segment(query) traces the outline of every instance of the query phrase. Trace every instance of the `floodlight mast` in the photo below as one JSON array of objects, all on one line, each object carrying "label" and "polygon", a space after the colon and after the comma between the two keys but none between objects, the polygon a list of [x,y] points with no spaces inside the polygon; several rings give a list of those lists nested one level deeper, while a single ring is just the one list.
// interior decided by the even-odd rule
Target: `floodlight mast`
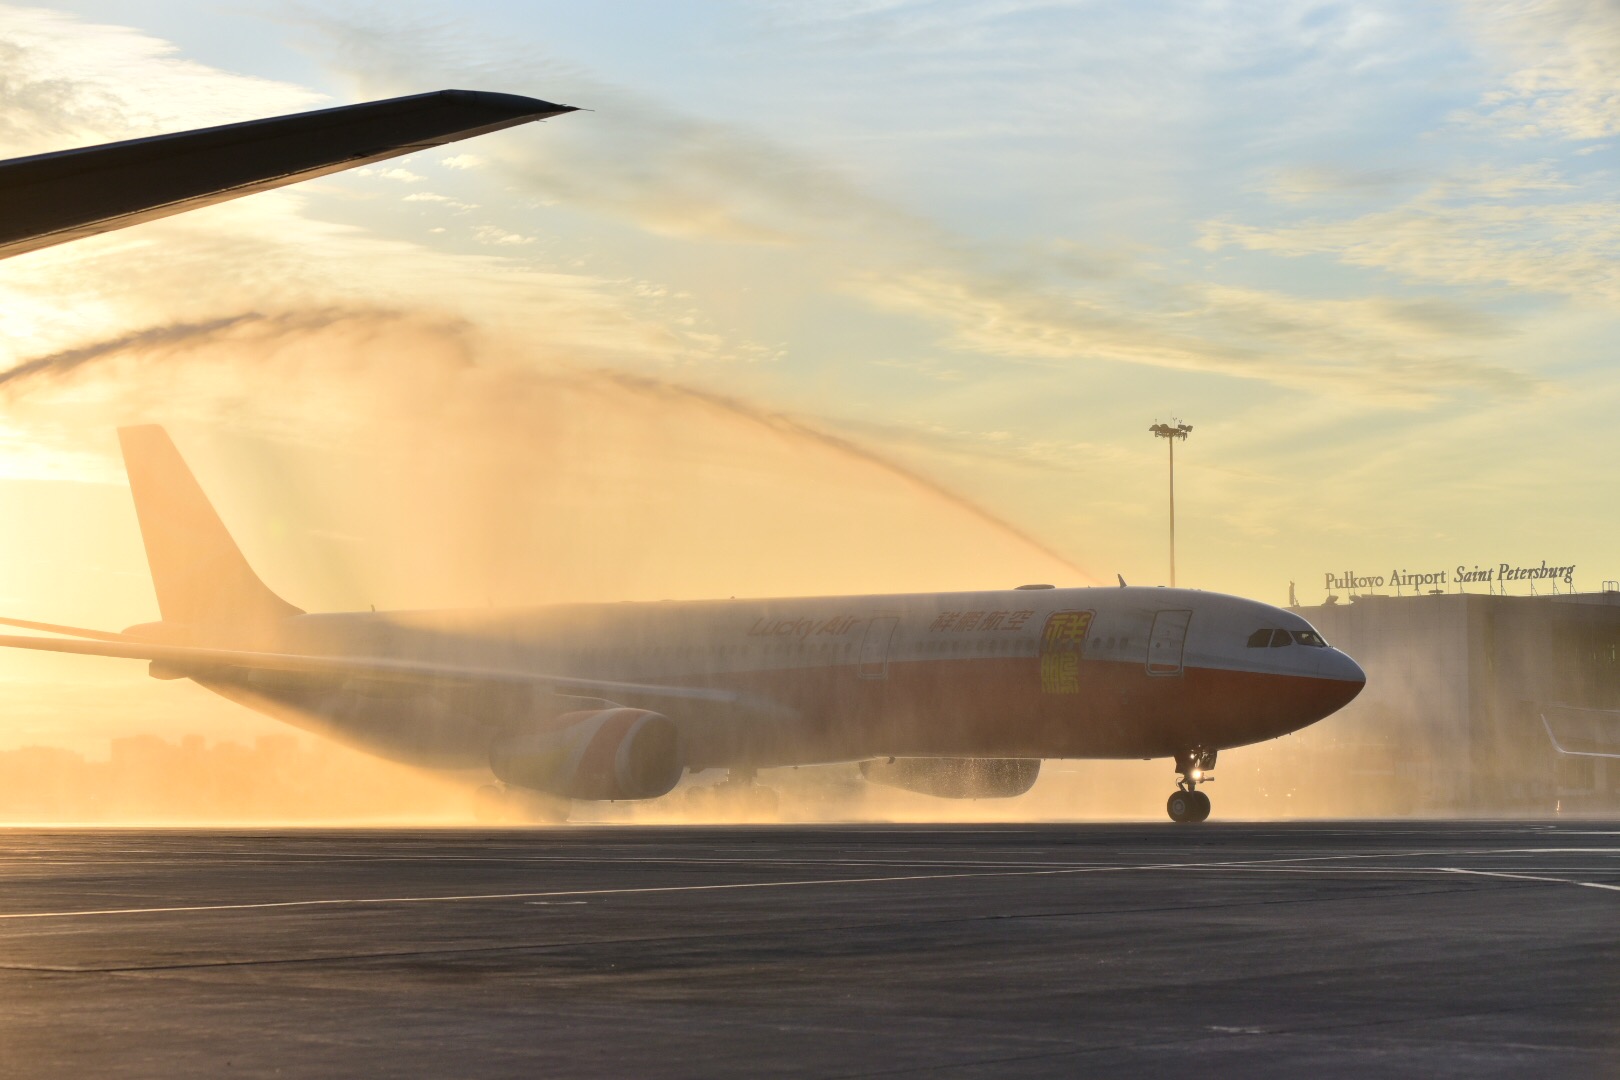
[{"label": "floodlight mast", "polygon": [[1174,445],[1177,440],[1186,440],[1193,428],[1178,421],[1173,424],[1157,423],[1149,429],[1156,437],[1166,438],[1169,448],[1169,540],[1170,562],[1170,587],[1176,586],[1175,552],[1174,462]]}]

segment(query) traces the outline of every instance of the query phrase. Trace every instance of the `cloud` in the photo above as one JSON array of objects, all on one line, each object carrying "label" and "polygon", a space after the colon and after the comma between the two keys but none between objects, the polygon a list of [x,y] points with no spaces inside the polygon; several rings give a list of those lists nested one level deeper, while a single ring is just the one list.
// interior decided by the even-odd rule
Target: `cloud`
[{"label": "cloud", "polygon": [[[333,302],[407,308],[424,305],[530,333],[538,349],[571,352],[577,361],[660,367],[748,362],[773,352],[712,318],[658,282],[648,284],[616,268],[611,277],[592,272],[579,257],[553,263],[523,228],[483,226],[479,253],[422,229],[422,205],[466,214],[477,204],[457,190],[407,192],[395,211],[377,198],[365,228],[350,223],[354,198],[375,199],[377,186],[417,175],[391,168],[312,182],[0,262],[0,367],[110,339],[160,320],[200,325],[247,310],[315,309]],[[0,4],[0,47],[17,52],[14,63],[0,63],[0,140],[19,153],[268,115],[315,105],[321,96],[300,87],[237,75],[180,57],[174,45],[134,30],[94,24],[71,16]]]},{"label": "cloud", "polygon": [[477,204],[465,202],[436,192],[414,192],[403,197],[403,202],[414,203],[435,203],[444,205],[458,211],[465,211],[477,209]]},{"label": "cloud", "polygon": [[535,242],[534,237],[511,232],[492,225],[484,225],[476,227],[473,233],[480,243],[502,246],[514,246],[531,244]]},{"label": "cloud", "polygon": [[[1212,252],[1230,246],[1288,257],[1323,255],[1345,264],[1389,272],[1407,281],[1492,290],[1504,289],[1558,296],[1607,307],[1620,306],[1620,217],[1611,198],[1550,198],[1537,196],[1565,195],[1573,186],[1540,166],[1491,174],[1485,171],[1438,182],[1396,206],[1340,219],[1316,219],[1274,226],[1249,225],[1217,220],[1203,224],[1199,245]],[[1495,322],[1481,314],[1478,325],[1489,331]],[[1467,328],[1452,322],[1453,333]]]},{"label": "cloud", "polygon": [[840,421],[841,429],[884,447],[886,451],[927,460],[943,458],[970,467],[999,464],[1042,473],[1083,474],[1085,465],[1116,466],[1134,455],[1118,446],[1083,440],[1033,437],[1027,433],[963,428],[934,424],[884,422],[880,421]]},{"label": "cloud", "polygon": [[[376,200],[369,228],[349,224],[354,189],[367,199],[397,170],[372,170],[366,175],[304,184],[0,262],[0,369],[33,357],[70,358],[89,343],[115,340],[159,321],[201,326],[248,311],[309,310],[335,303],[449,311],[530,334],[538,350],[570,353],[578,362],[666,367],[751,361],[771,351],[713,320],[671,290],[617,272],[605,277],[572,258],[565,266],[549,262],[523,229],[482,226],[483,251],[471,252],[423,230],[417,203],[459,212],[473,211],[475,201],[434,191],[409,191],[390,222],[388,200]],[[13,136],[9,150],[23,152],[273,114],[314,104],[318,96],[296,87],[243,77],[175,56],[174,46],[129,29],[99,26],[63,15],[0,5],[0,43],[24,50],[15,65],[0,64],[0,137]]]},{"label": "cloud", "polygon": [[[768,140],[732,126],[688,115],[644,96],[590,76],[552,57],[539,62],[531,52],[505,63],[490,58],[495,49],[442,20],[369,13],[364,21],[348,21],[335,12],[310,10],[298,20],[343,77],[366,96],[402,93],[427,77],[466,81],[472,72],[494,84],[590,107],[590,115],[547,123],[543,139],[501,139],[482,144],[475,154],[453,156],[445,162],[459,168],[487,162],[543,198],[623,218],[659,235],[715,241],[770,245],[808,243],[828,232],[848,235],[878,223],[892,229],[899,216],[895,209],[867,196],[837,172]],[[533,87],[537,67],[547,72],[548,86]]]},{"label": "cloud", "polygon": [[[1521,391],[1535,384],[1532,378],[1477,357],[1450,333],[1467,322],[1466,309],[1382,297],[1308,300],[1262,290],[1203,284],[1164,290],[1154,319],[1092,301],[1024,288],[996,288],[994,282],[935,269],[902,275],[864,275],[849,284],[873,304],[922,314],[953,326],[943,344],[958,350],[1051,366],[1083,361],[1137,364],[1256,380],[1297,389],[1333,393],[1402,408],[1421,407],[1458,391],[1501,393]],[[1476,338],[1496,322],[1482,317]]]},{"label": "cloud", "polygon": [[1620,9],[1603,0],[1472,0],[1463,7],[1478,36],[1510,67],[1500,87],[1486,94],[1472,112],[1461,115],[1465,121],[1483,124],[1512,138],[1602,139],[1620,132]]},{"label": "cloud", "polygon": [[[1037,251],[974,242],[864,190],[849,177],[784,145],[735,126],[691,116],[558,63],[545,64],[555,84],[544,93],[592,106],[593,112],[548,125],[544,139],[496,140],[479,149],[493,170],[542,203],[590,211],[656,235],[702,245],[737,245],[791,251],[796,273],[820,275],[823,285],[879,310],[911,316],[943,328],[935,343],[958,352],[999,360],[1048,364],[1104,362],[1210,373],[1297,389],[1329,391],[1412,407],[1457,392],[1498,392],[1525,380],[1460,348],[1448,348],[1381,301],[1333,303],[1252,289],[1224,290],[1168,276],[1161,267],[1068,242]],[[324,54],[367,93],[396,93],[425,71],[451,71],[469,63],[503,85],[525,86],[536,66],[530,54],[519,64],[490,59],[494,51],[434,22],[399,18],[386,25],[350,23],[321,12],[304,21]]]},{"label": "cloud", "polygon": [[1275,168],[1268,171],[1261,188],[1270,198],[1287,203],[1301,203],[1325,200],[1380,198],[1419,178],[1415,170],[1400,168],[1359,169],[1320,165],[1301,165]]},{"label": "cloud", "polygon": [[178,57],[175,45],[126,27],[103,25],[45,9],[0,5],[0,154],[4,157],[59,149],[90,142],[129,138],[241,120],[314,107],[324,100],[321,94],[287,83],[226,72]]}]

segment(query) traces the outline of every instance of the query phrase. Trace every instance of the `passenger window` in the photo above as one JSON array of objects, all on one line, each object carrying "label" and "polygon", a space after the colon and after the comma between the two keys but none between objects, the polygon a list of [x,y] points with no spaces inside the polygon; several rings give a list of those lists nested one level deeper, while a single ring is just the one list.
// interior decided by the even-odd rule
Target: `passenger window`
[{"label": "passenger window", "polygon": [[1251,634],[1247,642],[1247,647],[1252,648],[1262,648],[1269,647],[1271,640],[1272,633],[1270,629],[1260,629]]},{"label": "passenger window", "polygon": [[1272,632],[1270,647],[1276,648],[1289,646],[1292,642],[1292,638],[1287,630],[1277,629]]}]

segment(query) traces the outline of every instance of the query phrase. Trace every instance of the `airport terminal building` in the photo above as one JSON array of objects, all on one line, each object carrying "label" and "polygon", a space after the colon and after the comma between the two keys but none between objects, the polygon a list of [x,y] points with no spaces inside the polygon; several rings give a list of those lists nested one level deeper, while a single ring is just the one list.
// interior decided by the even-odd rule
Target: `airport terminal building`
[{"label": "airport terminal building", "polygon": [[1326,604],[1293,608],[1362,664],[1368,675],[1366,690],[1327,729],[1327,739],[1313,740],[1313,756],[1336,755],[1369,787],[1384,792],[1388,808],[1399,811],[1584,812],[1620,809],[1620,584],[1610,582],[1601,592],[1524,595],[1481,594],[1432,588],[1395,596],[1372,592],[1330,595]]}]

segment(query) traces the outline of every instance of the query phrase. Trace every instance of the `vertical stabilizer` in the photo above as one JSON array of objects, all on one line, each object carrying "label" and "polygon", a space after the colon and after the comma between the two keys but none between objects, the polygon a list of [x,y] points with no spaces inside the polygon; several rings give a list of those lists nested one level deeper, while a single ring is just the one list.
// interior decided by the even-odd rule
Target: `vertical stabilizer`
[{"label": "vertical stabilizer", "polygon": [[304,613],[274,594],[254,573],[164,429],[156,424],[121,428],[118,434],[163,622],[186,627],[193,639],[240,642],[262,638],[280,620]]}]

